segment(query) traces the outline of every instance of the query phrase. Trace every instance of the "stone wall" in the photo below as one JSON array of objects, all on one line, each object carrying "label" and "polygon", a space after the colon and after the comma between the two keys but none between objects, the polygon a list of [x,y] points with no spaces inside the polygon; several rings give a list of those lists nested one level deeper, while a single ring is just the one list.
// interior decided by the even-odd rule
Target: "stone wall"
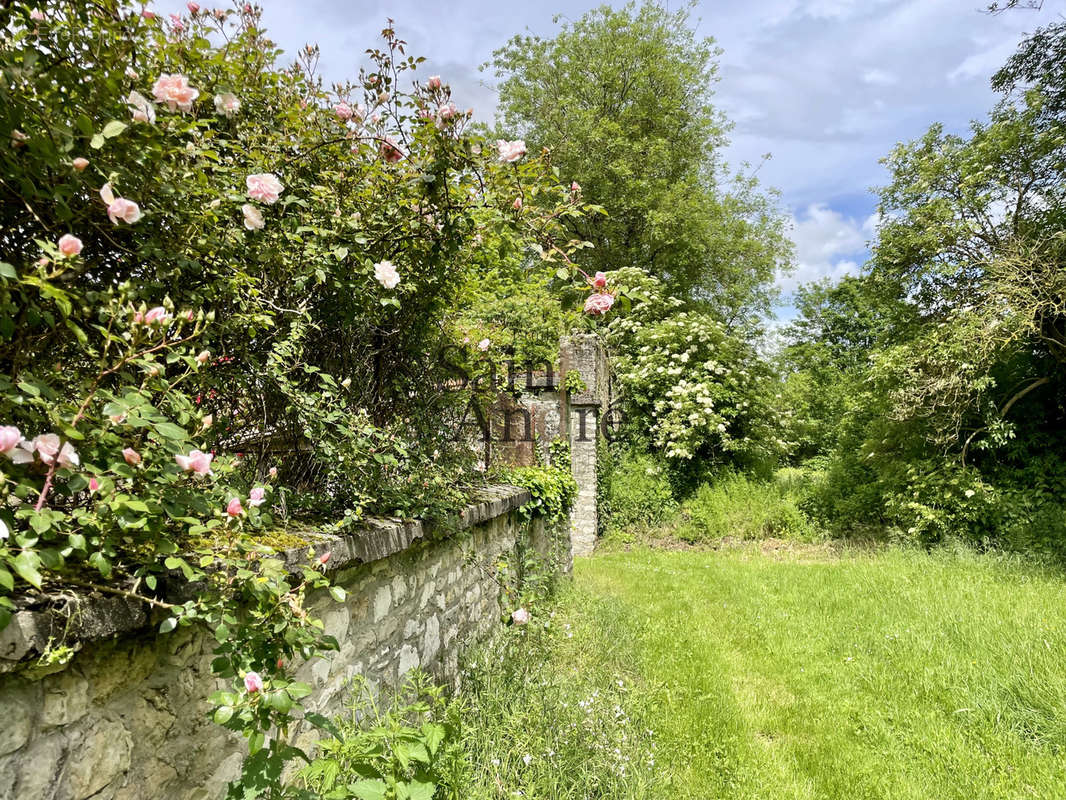
[{"label": "stone wall", "polygon": [[[0,799],[15,800],[215,800],[238,773],[245,750],[243,739],[207,721],[207,696],[221,685],[210,676],[211,641],[193,628],[158,636],[143,608],[121,599],[89,598],[80,602],[80,612],[61,621],[53,612],[22,612],[0,635]],[[568,573],[572,558],[566,529],[552,530],[540,519],[524,524],[516,509],[530,497],[526,491],[502,486],[462,512],[460,532],[443,539],[429,539],[418,522],[378,522],[358,534],[320,539],[314,544],[317,554],[329,551],[337,582],[349,591],[344,605],[319,597],[314,604],[328,631],[341,643],[340,651],[302,665],[296,676],[315,687],[307,707],[326,714],[340,710],[348,680],[362,674],[374,684],[396,685],[407,671],[421,666],[445,680],[455,679],[462,647],[487,637],[509,612],[494,566],[502,556],[512,565],[521,563],[522,551],[531,547]],[[36,657],[62,629],[79,650],[68,664],[42,667]],[[303,547],[289,555],[293,560],[307,553]]]},{"label": "stone wall", "polygon": [[607,412],[609,400],[609,378],[607,361],[601,343],[595,335],[568,336],[560,343],[560,370],[565,379],[566,372],[577,370],[586,386],[585,391],[572,393],[566,401],[565,417],[568,421],[568,432],[571,449],[572,471],[578,486],[578,492],[571,515],[571,538],[573,555],[591,555],[598,532],[598,511],[597,446],[602,436],[603,415]]}]

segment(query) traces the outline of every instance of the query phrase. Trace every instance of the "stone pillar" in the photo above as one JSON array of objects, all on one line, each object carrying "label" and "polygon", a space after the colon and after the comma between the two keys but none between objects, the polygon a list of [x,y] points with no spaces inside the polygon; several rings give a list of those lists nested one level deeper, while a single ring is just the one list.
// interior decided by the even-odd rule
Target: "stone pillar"
[{"label": "stone pillar", "polygon": [[600,427],[601,416],[606,412],[608,401],[608,376],[606,358],[598,337],[591,334],[576,334],[563,339],[560,344],[560,378],[565,387],[567,372],[577,370],[587,389],[567,396],[565,390],[560,391],[569,437],[573,474],[578,486],[578,493],[571,514],[571,543],[574,556],[588,555],[592,553],[598,532],[597,505],[597,444],[602,434]]}]

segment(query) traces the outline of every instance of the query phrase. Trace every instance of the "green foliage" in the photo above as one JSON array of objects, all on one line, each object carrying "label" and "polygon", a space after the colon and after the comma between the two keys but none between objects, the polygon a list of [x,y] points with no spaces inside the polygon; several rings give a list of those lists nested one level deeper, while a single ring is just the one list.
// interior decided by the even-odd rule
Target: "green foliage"
[{"label": "green foliage", "polygon": [[583,393],[588,390],[588,386],[582,377],[579,371],[575,369],[569,369],[566,373],[563,383],[563,389],[571,395]]},{"label": "green foliage", "polygon": [[[305,608],[309,592],[330,589],[323,559],[292,569],[266,543],[266,533],[292,513],[328,518],[336,531],[370,513],[446,517],[476,478],[469,449],[454,438],[454,424],[471,392],[441,390],[453,375],[439,353],[459,340],[444,316],[465,297],[484,237],[520,252],[540,251],[545,265],[577,251],[559,221],[585,212],[542,157],[503,161],[492,143],[468,130],[469,115],[455,110],[450,88],[412,80],[419,62],[389,25],[356,78],[327,90],[316,73],[318,49],[309,45],[288,68],[262,28],[258,7],[195,11],[169,22],[121,0],[92,3],[50,0],[34,6],[3,5],[0,51],[0,423],[0,628],[18,607],[68,585],[126,593],[166,612],[161,631],[196,624],[211,630],[218,644],[212,670],[236,689],[215,697],[214,720],[246,736],[251,754],[236,792],[246,799],[277,792],[283,763],[299,753],[286,743],[293,707],[305,690],[287,678],[287,663],[337,647]],[[175,605],[176,586],[195,582],[196,595]],[[266,688],[241,688],[250,673]],[[516,195],[527,199],[521,215],[511,208]]]},{"label": "green foliage", "polygon": [[[828,456],[825,480],[813,488],[806,507],[835,531],[863,533],[879,528],[893,537],[929,544],[957,536],[987,545],[1032,546],[1066,552],[1063,526],[1052,521],[1066,516],[1033,481],[1027,466],[1036,459],[1056,473],[1066,459],[1066,408],[1061,401],[1066,361],[1066,196],[1061,176],[1066,157],[1066,120],[1061,110],[1060,62],[1066,28],[1054,24],[1027,39],[993,82],[1009,95],[965,136],[948,134],[937,124],[918,140],[897,146],[885,161],[892,179],[880,192],[881,222],[867,274],[832,287],[810,287],[798,295],[799,318],[788,330],[789,344],[781,359],[787,375],[782,393],[793,459]],[[1040,532],[1025,536],[1027,525]]]},{"label": "green foliage", "polygon": [[345,713],[325,724],[333,735],[317,741],[315,758],[299,772],[299,780],[310,796],[327,800],[457,800],[464,797],[462,789],[469,778],[470,766],[461,745],[463,720],[460,705],[446,701],[442,687],[436,686],[428,676],[417,671],[407,677],[401,689],[381,703],[365,679],[357,677],[352,683]]},{"label": "green foliage", "polygon": [[533,148],[547,147],[563,182],[576,181],[580,195],[608,211],[565,220],[574,238],[595,245],[583,258],[587,273],[638,266],[663,279],[670,294],[705,304],[720,321],[740,322],[770,308],[774,271],[786,265],[790,255],[779,212],[750,175],[729,176],[719,157],[728,124],[709,102],[713,84],[717,79],[717,47],[695,35],[686,10],[671,12],[648,2],[615,9],[603,6],[562,25],[553,39],[519,35],[494,53],[492,65],[499,80],[500,119],[507,130],[520,132]]},{"label": "green foliage", "polygon": [[608,486],[600,486],[600,491],[606,493],[609,512],[608,522],[611,532],[628,531],[632,528],[653,526],[664,522],[677,508],[667,473],[667,466],[652,455],[627,448],[618,455]]},{"label": "green foliage", "polygon": [[569,444],[562,439],[550,444],[550,462],[545,465],[511,468],[500,472],[499,477],[502,482],[523,488],[530,492],[532,498],[519,509],[524,518],[529,519],[535,516],[543,517],[549,525],[566,519],[577,493],[577,485],[571,470]]},{"label": "green foliage", "polygon": [[819,537],[818,531],[802,509],[806,479],[788,471],[771,481],[761,481],[733,471],[725,471],[703,485],[682,504],[676,535],[681,539],[692,542],[705,542],[730,537],[755,540],[769,538],[809,540]]}]

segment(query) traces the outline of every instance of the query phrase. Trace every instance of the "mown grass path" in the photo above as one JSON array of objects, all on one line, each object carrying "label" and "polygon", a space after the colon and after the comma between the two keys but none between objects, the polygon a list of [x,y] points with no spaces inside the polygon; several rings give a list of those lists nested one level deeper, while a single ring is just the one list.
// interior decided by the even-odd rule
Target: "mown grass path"
[{"label": "mown grass path", "polygon": [[610,660],[625,659],[642,678],[647,718],[656,732],[659,785],[667,798],[893,798],[1066,798],[1066,576],[995,557],[890,550],[839,554],[812,548],[770,553],[751,548],[716,551],[632,550],[580,560],[576,566],[572,613],[594,625],[599,614],[624,653],[612,650]]}]

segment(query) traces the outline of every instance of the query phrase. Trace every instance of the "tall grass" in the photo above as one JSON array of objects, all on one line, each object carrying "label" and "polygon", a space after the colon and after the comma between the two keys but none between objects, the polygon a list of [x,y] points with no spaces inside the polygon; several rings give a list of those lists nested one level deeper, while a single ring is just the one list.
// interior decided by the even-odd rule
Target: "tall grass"
[{"label": "tall grass", "polygon": [[758,480],[736,472],[723,472],[710,482],[702,484],[693,496],[684,502],[676,525],[676,536],[691,542],[706,542],[723,538],[758,539],[773,537],[811,540],[819,537],[820,531],[799,506],[811,478],[801,470],[787,469],[779,471],[771,481]]}]

